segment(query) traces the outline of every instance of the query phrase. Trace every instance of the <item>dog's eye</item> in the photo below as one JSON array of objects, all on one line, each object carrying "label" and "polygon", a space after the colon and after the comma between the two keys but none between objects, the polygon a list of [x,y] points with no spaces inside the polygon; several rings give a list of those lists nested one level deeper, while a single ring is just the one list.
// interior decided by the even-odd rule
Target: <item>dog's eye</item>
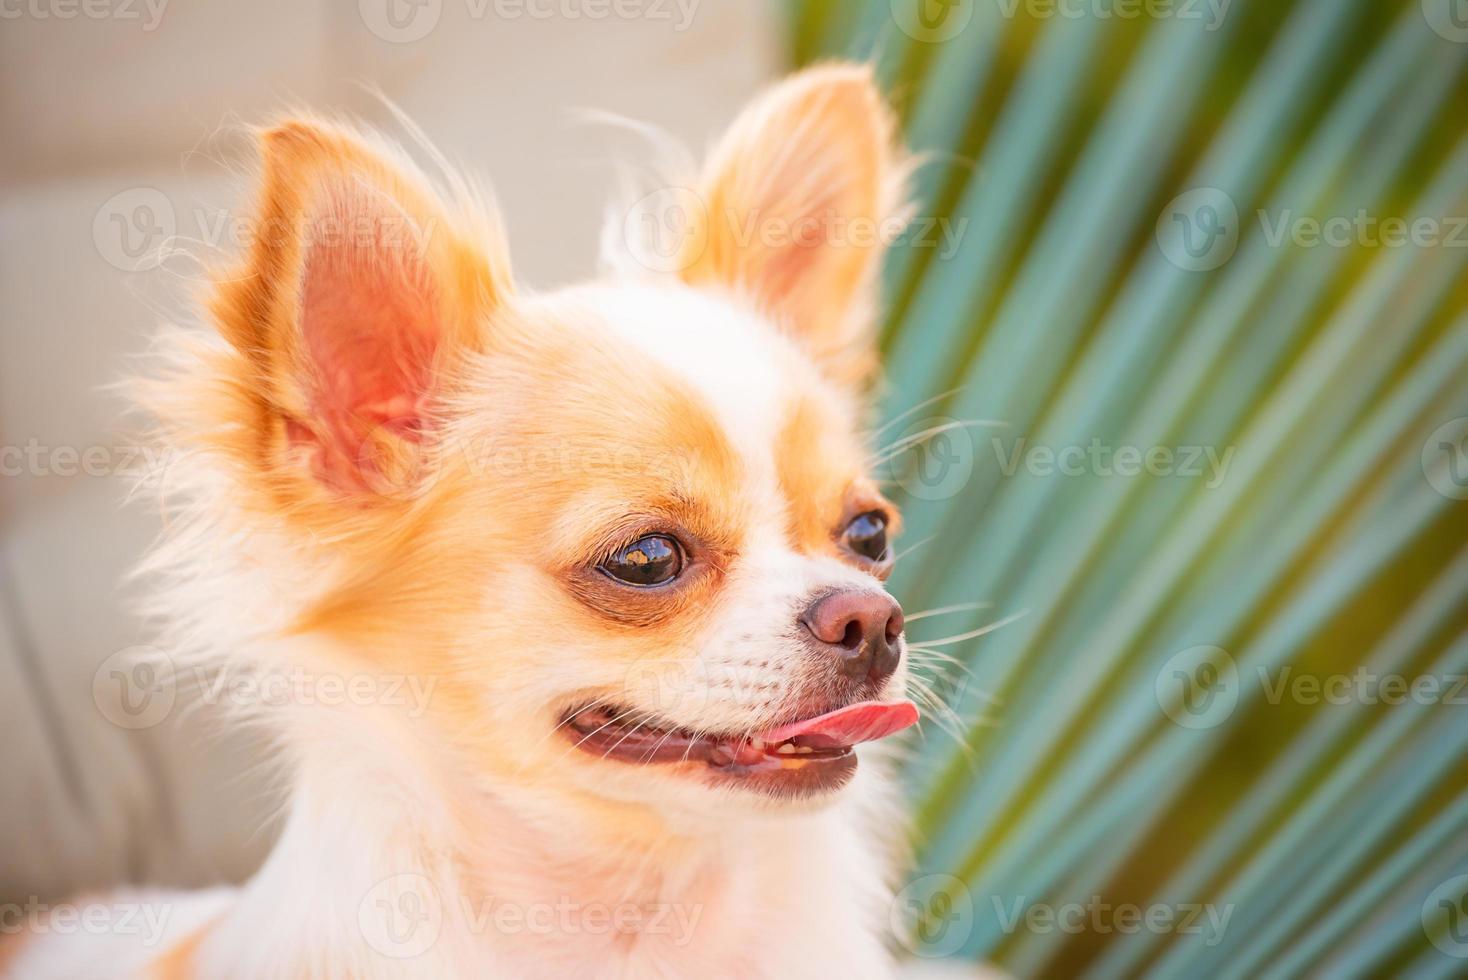
[{"label": "dog's eye", "polygon": [[648,535],[619,549],[598,566],[604,573],[625,584],[641,587],[649,587],[665,584],[677,577],[682,570],[684,561],[681,547],[675,539],[664,535]]},{"label": "dog's eye", "polygon": [[856,554],[875,562],[880,562],[886,557],[888,545],[887,534],[887,517],[879,512],[869,512],[858,516],[852,520],[843,533],[843,540],[847,548]]}]

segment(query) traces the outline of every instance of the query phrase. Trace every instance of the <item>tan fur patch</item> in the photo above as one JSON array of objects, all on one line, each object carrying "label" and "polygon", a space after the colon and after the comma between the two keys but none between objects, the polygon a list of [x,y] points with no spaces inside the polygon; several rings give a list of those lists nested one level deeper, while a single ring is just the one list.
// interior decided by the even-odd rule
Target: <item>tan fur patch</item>
[{"label": "tan fur patch", "polygon": [[4,976],[9,969],[17,960],[32,937],[29,933],[21,932],[12,934],[0,934],[0,976]]},{"label": "tan fur patch", "polygon": [[150,973],[151,980],[194,980],[198,975],[196,967],[197,952],[208,932],[210,927],[205,926],[186,937],[153,963]]},{"label": "tan fur patch", "polygon": [[866,475],[862,451],[840,409],[829,398],[817,393],[801,396],[793,402],[776,447],[776,462],[783,496],[790,514],[789,535],[793,547],[806,553],[849,557],[838,545],[841,528],[856,515],[869,511],[880,511],[888,517],[890,535],[895,536],[901,523],[895,507],[882,495]]}]

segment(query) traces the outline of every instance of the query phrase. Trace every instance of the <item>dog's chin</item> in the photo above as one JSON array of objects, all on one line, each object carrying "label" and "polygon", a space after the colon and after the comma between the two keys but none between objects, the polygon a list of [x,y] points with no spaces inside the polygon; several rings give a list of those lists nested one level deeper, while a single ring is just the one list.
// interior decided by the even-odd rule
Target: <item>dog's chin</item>
[{"label": "dog's chin", "polygon": [[[820,811],[834,805],[846,796],[854,778],[820,792],[812,790],[796,795],[746,779],[710,779],[693,764],[632,765],[582,756],[567,766],[568,771],[561,774],[575,785],[583,800],[588,798],[602,801],[614,807],[651,811],[664,820],[664,827],[709,829],[735,821],[784,816]],[[858,767],[852,766],[853,778]]]},{"label": "dog's chin", "polygon": [[594,768],[590,774],[605,789],[634,787],[633,793],[645,789],[690,804],[743,802],[760,809],[810,808],[835,799],[854,779],[859,763],[855,745],[899,731],[916,721],[916,709],[906,700],[859,702],[763,731],[759,734],[699,732],[659,718],[623,708],[596,706],[573,707],[560,714],[557,729]]}]

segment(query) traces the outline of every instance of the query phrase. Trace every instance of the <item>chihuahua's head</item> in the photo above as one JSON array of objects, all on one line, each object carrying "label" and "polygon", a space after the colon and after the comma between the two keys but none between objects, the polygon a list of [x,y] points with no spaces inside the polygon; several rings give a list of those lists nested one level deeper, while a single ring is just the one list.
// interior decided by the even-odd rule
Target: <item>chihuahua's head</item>
[{"label": "chihuahua's head", "polygon": [[[499,230],[475,194],[455,178],[431,183],[400,153],[337,125],[295,120],[265,131],[254,240],[238,265],[216,278],[210,308],[221,339],[178,378],[164,414],[178,439],[223,466],[208,493],[228,498],[228,548],[261,590],[246,617],[257,630],[310,642],[368,670],[435,678],[425,717],[436,734],[490,778],[557,792],[716,810],[736,801],[765,807],[832,798],[857,767],[853,747],[909,725],[902,609],[884,589],[899,517],[872,480],[862,426],[876,350],[870,289],[901,201],[902,166],[889,113],[864,67],[828,66],[803,73],[770,90],[741,116],[675,201],[675,239],[629,241],[618,270],[590,284],[539,295],[516,292]],[[642,216],[618,224],[619,237],[641,236]]]}]

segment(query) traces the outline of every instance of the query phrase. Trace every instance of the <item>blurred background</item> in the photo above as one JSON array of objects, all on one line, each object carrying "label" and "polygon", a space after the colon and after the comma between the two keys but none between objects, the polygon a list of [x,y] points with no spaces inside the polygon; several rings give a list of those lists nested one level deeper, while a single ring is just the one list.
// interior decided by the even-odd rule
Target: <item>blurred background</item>
[{"label": "blurred background", "polygon": [[400,105],[451,157],[495,180],[523,280],[544,287],[592,274],[603,207],[617,186],[613,163],[646,153],[626,136],[577,121],[573,109],[605,109],[646,120],[701,148],[763,82],[799,64],[835,55],[871,59],[901,112],[907,142],[922,155],[915,219],[888,263],[881,466],[909,524],[893,587],[910,613],[930,716],[902,771],[915,819],[915,862],[892,913],[913,956],[983,957],[1020,976],[1468,975],[1468,56],[1468,0],[375,0],[228,5],[181,0],[29,0],[0,13],[0,369],[0,745],[0,902],[51,898],[124,879],[197,884],[247,875],[270,844],[268,789],[253,772],[258,750],[223,735],[183,697],[122,665],[127,649],[148,642],[118,581],[158,528],[146,506],[121,506],[127,487],[153,464],[130,450],[109,384],[160,320],[187,318],[199,271],[195,256],[233,248],[244,144],[232,130],[292,101],[389,122],[373,87]]}]

